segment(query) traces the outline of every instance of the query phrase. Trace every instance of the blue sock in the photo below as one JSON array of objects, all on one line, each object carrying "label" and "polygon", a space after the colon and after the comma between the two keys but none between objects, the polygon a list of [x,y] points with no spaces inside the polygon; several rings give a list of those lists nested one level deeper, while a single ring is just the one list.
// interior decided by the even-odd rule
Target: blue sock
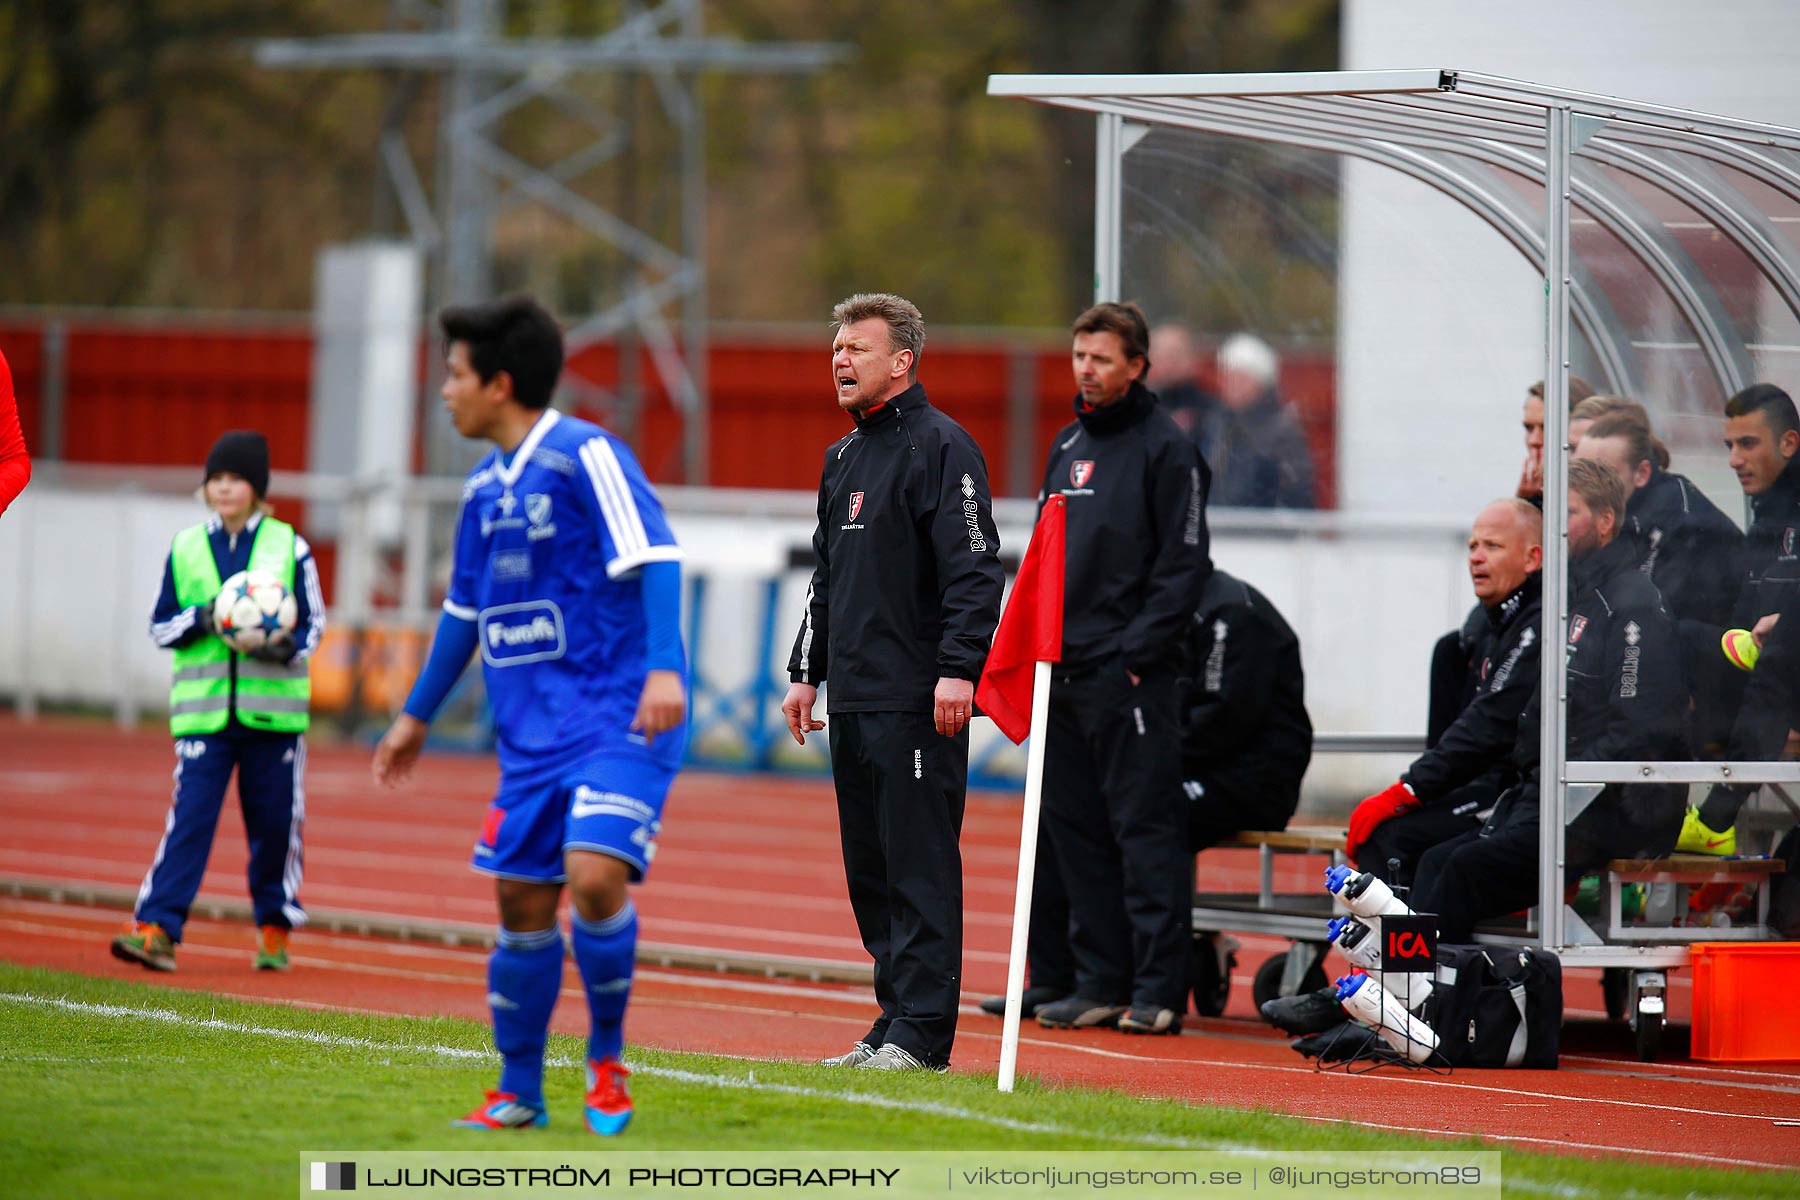
[{"label": "blue sock", "polygon": [[584,984],[591,1020],[588,1057],[596,1061],[621,1057],[623,1044],[623,1020],[629,998],[638,928],[635,905],[629,899],[619,912],[598,922],[589,922],[572,912],[571,926],[573,954]]},{"label": "blue sock", "polygon": [[488,993],[496,1047],[504,1058],[498,1090],[515,1095],[520,1103],[544,1108],[542,1090],[543,1060],[550,1018],[561,986],[564,945],[558,927],[525,933],[501,929],[489,960]]}]

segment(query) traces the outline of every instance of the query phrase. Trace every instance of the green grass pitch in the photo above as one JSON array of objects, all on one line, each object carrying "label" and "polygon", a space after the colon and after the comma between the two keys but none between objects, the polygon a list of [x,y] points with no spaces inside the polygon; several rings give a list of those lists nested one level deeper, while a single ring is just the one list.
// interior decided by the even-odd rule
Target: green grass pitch
[{"label": "green grass pitch", "polygon": [[[483,1024],[450,1019],[412,1019],[299,1009],[0,963],[0,1193],[13,1197],[197,1197],[292,1194],[299,1152],[318,1149],[404,1150],[852,1150],[1139,1149],[1434,1150],[1448,1144],[1401,1135],[1085,1089],[1043,1087],[1027,1077],[1013,1096],[997,1094],[992,1075],[867,1077],[791,1063],[755,1062],[630,1047],[637,1117],[624,1137],[606,1143],[586,1133],[580,1117],[579,1040],[552,1035],[547,1089],[549,1129],[495,1134],[449,1127],[494,1082],[496,1062]],[[1794,1196],[1800,1189],[1797,1176],[1674,1168],[1617,1160],[1607,1163],[1504,1150],[1506,1193],[1555,1197]]]}]

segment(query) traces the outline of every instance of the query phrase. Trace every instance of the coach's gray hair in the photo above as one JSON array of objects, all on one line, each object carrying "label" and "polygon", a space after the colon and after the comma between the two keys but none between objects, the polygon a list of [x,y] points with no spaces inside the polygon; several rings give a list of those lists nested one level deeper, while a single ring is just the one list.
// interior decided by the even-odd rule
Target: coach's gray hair
[{"label": "coach's gray hair", "polygon": [[832,311],[834,325],[838,328],[872,318],[883,320],[889,331],[890,350],[909,350],[913,354],[908,376],[909,381],[916,377],[925,339],[925,328],[922,316],[916,306],[900,296],[887,293],[858,293],[839,302]]}]

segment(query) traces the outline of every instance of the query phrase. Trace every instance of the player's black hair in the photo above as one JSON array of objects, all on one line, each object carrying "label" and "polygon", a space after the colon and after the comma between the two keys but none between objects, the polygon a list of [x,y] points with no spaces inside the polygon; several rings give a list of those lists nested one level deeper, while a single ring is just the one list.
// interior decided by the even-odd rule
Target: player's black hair
[{"label": "player's black hair", "polygon": [[1727,401],[1724,411],[1727,417],[1747,416],[1754,412],[1762,412],[1777,439],[1787,431],[1800,429],[1800,421],[1793,401],[1783,389],[1771,383],[1756,383],[1735,394]]},{"label": "player's black hair", "polygon": [[503,370],[511,378],[514,398],[526,409],[541,410],[549,404],[564,362],[561,329],[551,314],[529,296],[517,295],[482,304],[445,307],[437,317],[448,344],[460,341],[467,345],[470,365],[485,384]]}]

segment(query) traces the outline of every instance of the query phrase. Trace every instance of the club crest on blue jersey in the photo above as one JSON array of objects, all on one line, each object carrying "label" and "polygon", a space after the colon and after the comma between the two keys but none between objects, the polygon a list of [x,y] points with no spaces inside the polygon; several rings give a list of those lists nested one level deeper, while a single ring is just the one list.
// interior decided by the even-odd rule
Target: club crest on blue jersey
[{"label": "club crest on blue jersey", "polygon": [[562,657],[567,648],[562,611],[553,601],[537,600],[491,607],[478,614],[479,642],[484,661],[491,666],[506,667]]}]

